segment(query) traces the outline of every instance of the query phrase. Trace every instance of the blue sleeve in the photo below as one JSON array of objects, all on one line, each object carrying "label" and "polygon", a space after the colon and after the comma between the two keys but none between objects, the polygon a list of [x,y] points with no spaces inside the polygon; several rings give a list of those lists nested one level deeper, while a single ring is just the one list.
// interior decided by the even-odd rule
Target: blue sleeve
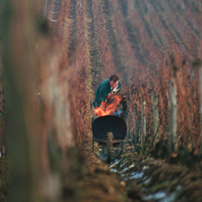
[{"label": "blue sleeve", "polygon": [[100,86],[96,92],[96,96],[98,101],[100,102],[105,101],[105,100],[108,95],[108,93],[106,87],[104,85],[100,85]]},{"label": "blue sleeve", "polygon": [[110,90],[108,86],[108,83],[107,82],[103,82],[103,84],[102,82],[96,91],[95,94],[95,99],[93,105],[94,103],[94,107],[99,107],[101,104],[101,102],[105,101],[105,100],[110,92]]}]

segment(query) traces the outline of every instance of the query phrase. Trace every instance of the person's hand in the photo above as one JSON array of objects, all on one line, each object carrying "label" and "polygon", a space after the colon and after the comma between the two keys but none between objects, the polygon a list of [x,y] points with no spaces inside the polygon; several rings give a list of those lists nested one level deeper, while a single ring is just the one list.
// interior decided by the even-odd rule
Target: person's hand
[{"label": "person's hand", "polygon": [[106,98],[108,99],[106,99],[108,104],[109,104],[114,101],[114,97],[113,94],[111,94]]},{"label": "person's hand", "polygon": [[118,84],[113,90],[113,92],[112,90],[113,94],[115,94],[119,92],[121,90],[118,88]]},{"label": "person's hand", "polygon": [[111,101],[111,96],[108,96],[106,100],[109,105]]}]

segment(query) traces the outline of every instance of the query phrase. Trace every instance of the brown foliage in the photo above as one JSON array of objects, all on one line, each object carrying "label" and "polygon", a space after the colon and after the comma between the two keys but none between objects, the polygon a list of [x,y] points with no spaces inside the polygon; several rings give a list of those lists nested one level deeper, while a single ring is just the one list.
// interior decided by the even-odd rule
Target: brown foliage
[{"label": "brown foliage", "polygon": [[[197,73],[198,69],[190,69],[189,64],[185,64],[185,60],[181,56],[180,54],[174,54],[174,62],[177,67],[177,97],[178,109],[177,107],[178,115],[177,113],[178,128],[177,132],[178,136],[178,143],[185,145],[188,145],[189,142],[193,143],[195,147],[199,145],[200,127],[199,104],[199,85]],[[153,128],[152,99],[152,93],[154,90],[158,92],[159,101],[158,105],[159,111],[159,125],[158,132],[160,136],[159,138],[162,139],[167,138],[169,133],[169,118],[170,114],[169,109],[170,109],[169,96],[169,82],[171,73],[172,59],[171,62],[167,67],[165,64],[160,69],[157,75],[153,78],[144,74],[144,82],[137,80],[132,84],[127,92],[129,97],[128,107],[130,111],[129,116],[132,121],[131,131],[135,130],[134,110],[134,106],[136,103],[138,112],[138,116],[140,116],[142,102],[145,100],[147,104],[147,110],[146,114],[147,120],[147,135],[152,135]],[[137,117],[139,121],[141,117]]]}]

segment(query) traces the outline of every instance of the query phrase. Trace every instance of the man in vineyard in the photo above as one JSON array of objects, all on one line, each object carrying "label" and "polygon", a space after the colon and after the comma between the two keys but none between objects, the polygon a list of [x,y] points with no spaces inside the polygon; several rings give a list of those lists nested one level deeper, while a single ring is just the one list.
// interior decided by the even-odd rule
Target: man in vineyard
[{"label": "man in vineyard", "polygon": [[115,94],[121,91],[121,86],[122,84],[119,78],[116,74],[112,74],[109,79],[104,80],[99,86],[97,90],[95,92],[95,99],[93,103],[93,105],[95,108],[100,107],[101,103],[102,102],[106,100],[109,94]]}]

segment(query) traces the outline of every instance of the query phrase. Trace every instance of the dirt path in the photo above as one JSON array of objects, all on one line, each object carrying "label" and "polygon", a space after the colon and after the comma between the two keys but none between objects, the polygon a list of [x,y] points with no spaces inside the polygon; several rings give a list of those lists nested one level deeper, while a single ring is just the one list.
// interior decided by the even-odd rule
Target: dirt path
[{"label": "dirt path", "polygon": [[202,194],[200,190],[202,190],[202,170],[201,163],[197,164],[191,168],[186,167],[188,166],[173,164],[169,163],[165,160],[156,159],[145,156],[140,155],[134,152],[133,149],[126,149],[121,157],[117,162],[110,166],[111,170],[112,171],[118,174],[118,178],[126,183],[126,187],[134,186],[134,190],[128,195],[132,196],[135,189],[139,189],[141,192],[141,196],[144,201],[152,201],[171,202],[178,201],[182,202],[186,201],[195,201],[199,202],[202,198]]},{"label": "dirt path", "polygon": [[[129,201],[127,202],[134,201],[127,196],[127,191],[124,184],[123,185],[117,176],[117,175],[110,170],[109,165],[99,159],[92,151],[92,145],[91,134],[89,134],[84,145],[83,149],[85,157],[86,157],[85,162],[85,167],[84,169],[82,178],[78,181],[78,189],[81,190],[80,196],[78,200],[79,201],[89,201],[87,202],[93,201],[91,202],[98,201],[102,202],[104,201],[108,202]],[[138,196],[136,202],[140,201],[142,200],[138,200]]]},{"label": "dirt path", "polygon": [[123,187],[119,182],[115,174],[111,172],[107,164],[104,163],[100,160],[93,154],[89,152],[88,157],[86,163],[87,166],[85,174],[83,180],[79,181],[79,185],[83,191],[82,196],[80,201],[115,201],[128,201],[127,198],[127,194]]},{"label": "dirt path", "polygon": [[89,137],[84,145],[84,150],[86,158],[85,163],[85,167],[82,178],[78,182],[78,188],[82,191],[78,201],[138,201],[161,202],[200,202],[202,198],[202,175],[202,163],[200,163],[191,168],[183,165],[178,165],[169,163],[165,160],[156,159],[141,155],[136,153],[133,146],[127,143],[124,146],[124,151],[121,156],[109,165],[99,159],[91,150],[91,139]]}]

